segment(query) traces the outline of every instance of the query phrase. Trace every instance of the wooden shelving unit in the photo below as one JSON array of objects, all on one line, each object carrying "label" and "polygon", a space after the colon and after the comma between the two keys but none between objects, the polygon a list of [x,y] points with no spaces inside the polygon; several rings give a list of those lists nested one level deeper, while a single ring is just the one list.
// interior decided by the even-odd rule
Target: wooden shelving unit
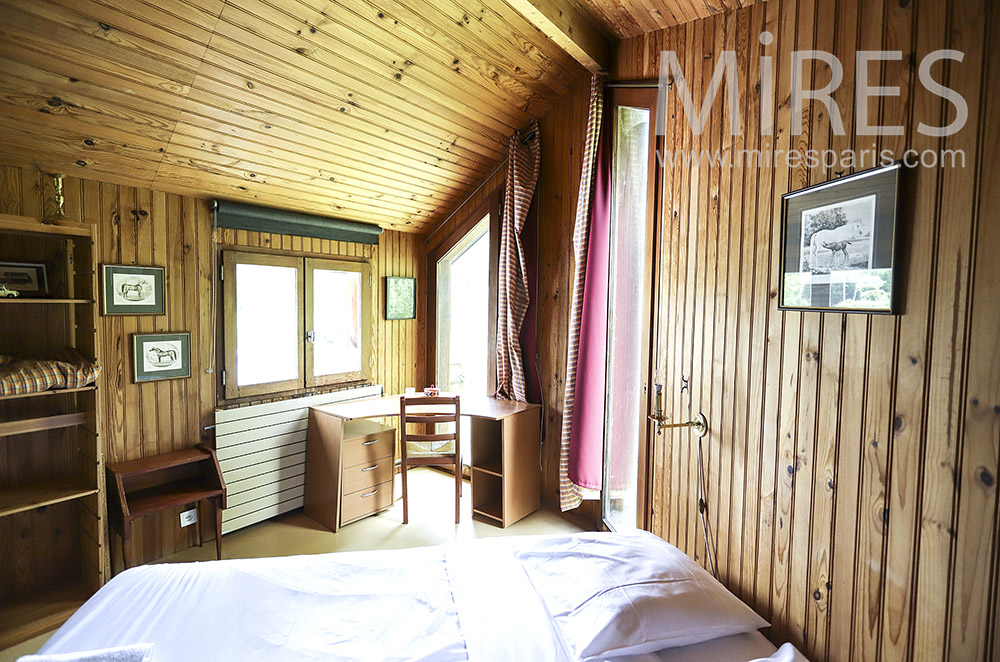
[{"label": "wooden shelving unit", "polygon": [[0,437],[27,434],[33,432],[52,430],[84,424],[87,420],[87,412],[76,412],[65,414],[59,414],[36,418],[0,422]]},{"label": "wooden shelving unit", "polygon": [[[0,466],[0,538],[13,542],[0,547],[0,588],[0,650],[57,627],[104,582],[107,576],[105,478],[98,385],[79,388],[0,396],[0,454],[9,460]],[[0,298],[0,354],[46,357],[69,345],[88,357],[101,357],[97,329],[97,277],[93,226],[60,219],[44,219],[0,214],[0,261],[46,264],[48,298]]]},{"label": "wooden shelving unit", "polygon": [[0,630],[0,651],[7,648],[50,631],[63,623],[89,598],[93,591],[84,581],[79,579],[64,582],[50,587],[45,591],[0,604],[0,622],[3,626]]},{"label": "wooden shelving unit", "polygon": [[96,302],[91,299],[73,299],[63,298],[59,299],[39,298],[28,298],[17,297],[13,298],[0,298],[0,304],[55,304],[59,305],[74,304],[93,304]]},{"label": "wooden shelving unit", "polygon": [[493,418],[471,418],[471,479],[473,515],[505,528],[537,509],[540,504],[540,471],[538,467],[540,407],[529,407],[516,412]]},{"label": "wooden shelving unit", "polygon": [[54,396],[92,391],[96,391],[97,386],[85,386],[85,387],[66,389],[57,389],[39,392],[24,394],[17,394],[0,396],[0,401],[39,397]]},{"label": "wooden shelving unit", "polygon": [[0,517],[6,516],[38,508],[85,497],[96,493],[97,489],[79,479],[72,478],[42,481],[21,487],[5,489],[0,494]]}]

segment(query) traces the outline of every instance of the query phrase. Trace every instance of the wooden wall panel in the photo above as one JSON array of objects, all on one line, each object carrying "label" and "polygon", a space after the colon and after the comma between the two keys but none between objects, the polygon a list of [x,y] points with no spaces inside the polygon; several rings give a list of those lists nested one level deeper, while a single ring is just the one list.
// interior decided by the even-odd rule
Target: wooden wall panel
[{"label": "wooden wall panel", "polygon": [[[206,370],[214,366],[212,288],[214,277],[212,216],[208,201],[141,188],[70,178],[65,179],[67,216],[98,225],[97,262],[165,266],[166,313],[161,316],[102,316],[97,319],[103,347],[100,396],[104,399],[105,452],[109,464],[179,449],[213,439],[203,428],[212,424],[216,403],[215,374]],[[416,320],[388,321],[384,319],[384,276],[416,276],[418,284],[417,310],[423,312],[426,280],[421,236],[385,230],[376,246],[244,231],[221,230],[218,239],[220,245],[288,250],[328,257],[345,256],[370,260],[373,267],[373,335],[372,380],[385,386],[387,392],[401,392],[405,386],[421,386],[426,326],[421,312]],[[132,382],[131,337],[133,333],[187,331],[192,334],[192,378],[137,384]],[[134,530],[134,558],[149,562],[194,544],[194,528],[180,529],[175,511],[145,519]],[[0,213],[36,214],[42,211],[45,180],[38,171],[12,166],[0,167]],[[115,537],[110,545],[117,558],[121,545]]]},{"label": "wooden wall panel", "polygon": [[[998,44],[1000,29],[995,4],[970,0],[906,3],[847,0],[774,0],[745,9],[622,41],[613,78],[623,80],[657,78],[660,50],[676,50],[696,101],[702,98],[720,51],[737,51],[744,134],[729,137],[722,87],[704,134],[692,136],[675,95],[669,97],[667,148],[886,150],[898,160],[906,149],[964,150],[965,167],[913,168],[901,213],[904,309],[897,317],[777,311],[780,194],[833,178],[822,166],[770,164],[722,168],[701,164],[666,169],[659,291],[658,367],[671,391],[683,375],[691,378],[691,393],[666,399],[683,413],[705,411],[713,430],[705,442],[709,536],[725,584],[774,623],[774,641],[791,640],[813,660],[996,660],[1000,550],[996,477],[1000,445],[1000,309],[995,305],[1000,279],[996,266],[1000,221],[991,193],[997,189]],[[677,431],[653,445],[652,529],[707,565],[694,494],[696,451],[691,435]],[[802,135],[792,134],[791,51],[813,49],[834,52],[844,64],[844,81],[834,94],[846,129],[845,136],[832,131],[825,106],[807,104]],[[870,101],[871,124],[903,125],[902,136],[858,136],[854,60],[856,50],[901,51],[902,59],[870,65],[872,84],[899,86],[900,94]],[[962,131],[939,140],[916,132],[919,122],[942,127],[954,117],[954,109],[918,81],[917,64],[929,53],[942,47],[963,51],[965,60],[934,68],[934,78],[967,99],[970,119]],[[575,183],[548,171],[542,199],[567,218]],[[776,89],[772,97],[758,86],[761,55],[773,58]],[[805,86],[820,87],[831,77],[827,66],[817,62],[803,72]],[[567,250],[568,230],[552,225],[550,257]],[[562,135],[580,145],[579,128],[564,115]],[[545,312],[553,330],[567,313],[565,304]],[[556,472],[549,463],[546,499],[553,502]],[[760,131],[760,113],[776,127],[771,134]],[[770,46],[757,41],[764,28],[775,36]],[[558,458],[558,447],[546,447],[546,458]],[[551,269],[558,283],[566,271]]]},{"label": "wooden wall panel", "polygon": [[[538,186],[536,191],[539,223],[537,313],[538,372],[541,384],[543,405],[542,470],[542,502],[559,508],[558,480],[564,380],[568,331],[572,236],[581,167],[581,150],[585,138],[590,85],[588,80],[580,83],[567,95],[559,99],[539,123],[542,158]],[[599,511],[594,508],[597,502],[586,502],[576,513],[591,521],[599,521]]]}]

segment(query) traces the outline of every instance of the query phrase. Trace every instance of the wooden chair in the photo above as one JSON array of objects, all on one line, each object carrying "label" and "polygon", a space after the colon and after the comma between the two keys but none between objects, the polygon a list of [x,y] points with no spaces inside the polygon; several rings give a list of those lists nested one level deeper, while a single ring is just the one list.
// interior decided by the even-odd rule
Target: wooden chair
[{"label": "wooden chair", "polygon": [[[403,504],[403,524],[408,523],[407,468],[415,466],[453,466],[455,473],[455,523],[459,522],[462,485],[462,475],[460,445],[460,407],[459,396],[439,397],[411,396],[400,396],[401,477]],[[431,425],[453,423],[454,431],[437,434],[412,434],[407,432],[407,424]]]}]

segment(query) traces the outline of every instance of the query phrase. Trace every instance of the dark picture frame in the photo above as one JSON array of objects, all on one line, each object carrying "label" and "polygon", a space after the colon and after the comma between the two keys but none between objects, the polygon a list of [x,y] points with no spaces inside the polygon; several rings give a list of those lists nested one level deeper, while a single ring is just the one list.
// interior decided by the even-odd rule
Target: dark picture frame
[{"label": "dark picture frame", "polygon": [[136,383],[169,379],[186,378],[191,377],[191,361],[190,332],[179,333],[133,334],[133,378]]},{"label": "dark picture frame", "polygon": [[903,170],[901,162],[853,174],[783,195],[782,201],[779,310],[850,312],[874,314],[897,314],[899,293],[897,248],[898,238],[897,219]]},{"label": "dark picture frame", "polygon": [[164,267],[104,264],[101,268],[102,280],[102,315],[161,315],[165,313],[164,278]]},{"label": "dark picture frame", "polygon": [[5,284],[8,290],[20,292],[20,296],[30,298],[41,298],[48,295],[48,286],[46,265],[39,263],[0,262],[0,283]]},{"label": "dark picture frame", "polygon": [[387,276],[385,283],[385,320],[400,320],[415,319],[416,313],[416,278],[410,277],[397,277]]}]

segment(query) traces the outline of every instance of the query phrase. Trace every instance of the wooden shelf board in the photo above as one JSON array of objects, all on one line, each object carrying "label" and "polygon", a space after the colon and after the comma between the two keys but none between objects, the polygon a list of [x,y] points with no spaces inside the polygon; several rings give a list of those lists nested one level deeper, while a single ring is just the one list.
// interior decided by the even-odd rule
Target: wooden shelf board
[{"label": "wooden shelf board", "polygon": [[6,649],[52,630],[63,624],[92,594],[83,580],[79,579],[58,584],[35,594],[0,604],[0,650]]},{"label": "wooden shelf board", "polygon": [[499,478],[503,478],[502,469],[502,464],[500,458],[498,458],[494,461],[480,464],[476,464],[472,466],[473,470],[488,474]]},{"label": "wooden shelf board", "polygon": [[0,304],[92,304],[96,302],[92,299],[62,298],[39,298],[17,297],[10,298],[8,297],[0,297]]},{"label": "wooden shelf board", "polygon": [[61,235],[75,237],[93,238],[94,225],[66,219],[59,219],[0,214],[0,232],[9,232],[52,235]]},{"label": "wooden shelf board", "polygon": [[80,478],[41,481],[21,487],[0,490],[0,517],[30,510],[40,507],[89,496],[98,492],[96,486],[86,485]]},{"label": "wooden shelf board", "polygon": [[503,523],[503,517],[502,513],[503,509],[503,505],[501,499],[495,499],[479,506],[473,507],[473,513],[481,515],[500,522]]},{"label": "wooden shelf board", "polygon": [[94,385],[79,388],[63,389],[55,389],[37,392],[21,394],[4,395],[0,395],[0,401],[37,397],[94,391],[98,388]]},{"label": "wooden shelf board", "polygon": [[205,483],[202,479],[197,478],[184,481],[169,483],[127,494],[127,501],[130,517],[134,518],[147,515],[182,504],[194,503],[203,499],[220,495],[221,490]]},{"label": "wooden shelf board", "polygon": [[196,446],[191,448],[160,455],[151,456],[114,464],[109,464],[107,468],[111,471],[123,475],[136,475],[202,461],[211,461],[212,456],[208,451]]},{"label": "wooden shelf board", "polygon": [[87,423],[87,412],[78,412],[76,413],[62,414],[39,418],[18,420],[0,423],[0,437],[70,427]]}]

